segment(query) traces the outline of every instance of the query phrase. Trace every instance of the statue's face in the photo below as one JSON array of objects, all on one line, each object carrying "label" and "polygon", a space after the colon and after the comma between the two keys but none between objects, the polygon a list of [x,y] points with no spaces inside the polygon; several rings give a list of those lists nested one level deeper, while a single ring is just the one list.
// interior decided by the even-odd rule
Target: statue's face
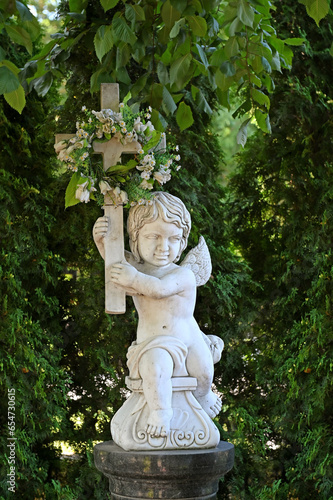
[{"label": "statue's face", "polygon": [[159,217],[155,221],[144,225],[139,231],[138,238],[138,250],[140,255],[144,262],[158,267],[162,267],[174,262],[179,254],[181,241],[183,236],[183,230],[179,228],[173,223],[168,223]]}]

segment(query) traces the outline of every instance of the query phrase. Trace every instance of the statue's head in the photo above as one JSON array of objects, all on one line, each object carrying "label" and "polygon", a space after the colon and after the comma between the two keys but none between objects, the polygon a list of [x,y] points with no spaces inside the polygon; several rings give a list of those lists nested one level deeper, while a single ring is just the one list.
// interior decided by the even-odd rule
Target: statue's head
[{"label": "statue's head", "polygon": [[145,225],[154,222],[159,218],[168,223],[176,225],[183,232],[178,255],[174,261],[177,262],[187,245],[187,242],[191,227],[191,217],[183,202],[178,198],[168,193],[162,192],[154,192],[151,204],[147,205],[136,205],[130,209],[128,219],[127,226],[129,237],[129,242],[132,253],[137,262],[143,262],[139,253],[138,246],[138,235],[141,228]]}]

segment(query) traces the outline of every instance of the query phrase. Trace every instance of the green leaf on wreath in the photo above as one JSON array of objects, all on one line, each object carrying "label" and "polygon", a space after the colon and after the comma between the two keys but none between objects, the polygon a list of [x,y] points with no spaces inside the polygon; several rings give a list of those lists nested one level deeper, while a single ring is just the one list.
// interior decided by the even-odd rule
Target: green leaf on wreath
[{"label": "green leaf on wreath", "polygon": [[82,177],[80,173],[76,172],[77,173],[74,173],[66,189],[65,196],[65,208],[76,205],[76,204],[81,203],[79,199],[75,198],[75,195],[77,188],[78,185],[82,184],[88,180],[88,178]]}]

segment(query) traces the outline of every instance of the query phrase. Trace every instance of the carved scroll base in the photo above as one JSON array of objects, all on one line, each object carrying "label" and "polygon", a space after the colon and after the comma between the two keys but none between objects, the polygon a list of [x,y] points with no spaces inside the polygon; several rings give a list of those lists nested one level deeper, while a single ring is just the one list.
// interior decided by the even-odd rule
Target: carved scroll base
[{"label": "carved scroll base", "polygon": [[126,378],[127,386],[133,392],[111,421],[111,432],[114,442],[124,450],[139,451],[192,449],[202,449],[215,448],[220,441],[219,431],[213,422],[197,401],[192,392],[196,387],[196,378],[188,377],[172,377],[173,390],[172,401],[173,416],[170,424],[171,430],[167,437],[151,437],[145,430],[149,414],[149,410],[142,389],[142,380]]}]

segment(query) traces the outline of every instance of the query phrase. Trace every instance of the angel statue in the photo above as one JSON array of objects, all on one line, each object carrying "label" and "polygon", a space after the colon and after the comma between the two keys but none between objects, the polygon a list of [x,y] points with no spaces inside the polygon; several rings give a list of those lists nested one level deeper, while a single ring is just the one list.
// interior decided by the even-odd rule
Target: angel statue
[{"label": "angel statue", "polygon": [[[168,193],[156,192],[149,204],[133,206],[129,212],[127,227],[131,252],[125,252],[126,260],[112,266],[110,278],[115,285],[125,290],[133,299],[138,315],[137,339],[130,347],[127,354],[129,373],[126,384],[133,393],[116,414],[111,423],[111,430],[114,441],[124,449],[139,450],[187,448],[211,448],[218,445],[219,433],[212,420],[220,411],[222,406],[220,395],[212,390],[214,364],[220,360],[224,344],[219,337],[203,334],[193,316],[196,299],[196,287],[207,283],[211,273],[211,263],[208,248],[202,236],[197,247],[191,250],[180,265],[176,264],[187,245],[191,224],[190,214],[180,199]],[[104,259],[104,239],[108,229],[108,217],[101,217],[96,221],[93,232],[95,242],[100,253]]]}]

